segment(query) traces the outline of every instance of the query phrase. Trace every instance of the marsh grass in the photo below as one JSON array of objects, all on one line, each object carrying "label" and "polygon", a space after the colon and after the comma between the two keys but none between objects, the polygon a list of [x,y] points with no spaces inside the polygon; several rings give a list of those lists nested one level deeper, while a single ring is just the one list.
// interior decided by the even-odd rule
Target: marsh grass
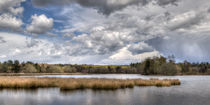
[{"label": "marsh grass", "polygon": [[97,78],[90,79],[80,78],[82,79],[68,78],[33,78],[13,77],[6,76],[4,77],[0,77],[0,88],[5,89],[3,88],[16,89],[28,89],[47,88],[52,88],[54,87],[59,88],[62,90],[66,90],[85,89],[104,90],[112,90],[126,88],[132,88],[135,86],[155,86],[159,87],[166,86],[179,85],[181,84],[179,80],[173,79],[166,79],[162,80],[154,79],[147,80],[139,79],[130,79],[126,80],[116,79],[95,79]]}]

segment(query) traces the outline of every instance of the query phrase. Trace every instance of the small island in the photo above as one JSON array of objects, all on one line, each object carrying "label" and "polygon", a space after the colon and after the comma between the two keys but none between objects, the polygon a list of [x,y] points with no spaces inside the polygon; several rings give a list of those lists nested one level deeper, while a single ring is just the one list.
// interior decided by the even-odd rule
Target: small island
[{"label": "small island", "polygon": [[33,78],[13,77],[15,76],[11,77],[7,76],[9,77],[0,77],[0,88],[19,89],[28,89],[47,88],[59,88],[62,90],[68,90],[85,89],[104,90],[111,90],[127,88],[132,88],[135,86],[155,86],[160,87],[167,86],[167,87],[181,84],[179,80],[175,79],[165,79],[161,80],[157,79],[151,79],[147,80],[139,79],[125,79],[127,80],[119,79],[101,79],[93,78],[89,79],[81,78],[74,79],[76,78]]}]

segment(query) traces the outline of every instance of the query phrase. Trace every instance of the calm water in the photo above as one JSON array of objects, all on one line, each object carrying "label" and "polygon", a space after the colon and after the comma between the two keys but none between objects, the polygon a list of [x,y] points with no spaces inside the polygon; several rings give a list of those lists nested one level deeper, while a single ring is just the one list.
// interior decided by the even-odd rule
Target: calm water
[{"label": "calm water", "polygon": [[56,88],[47,89],[27,90],[0,90],[0,105],[210,105],[210,76],[176,76],[172,77],[168,76],[152,76],[130,75],[69,75],[55,76],[51,75],[51,76],[45,75],[47,76],[37,76],[40,77],[56,77],[69,78],[67,77],[76,78],[116,78],[120,79],[135,78],[142,78],[147,79],[152,77],[164,79],[162,78],[175,78],[180,79],[182,83],[181,86],[167,87],[157,88],[159,87],[136,87],[132,89],[122,89],[114,91],[102,91],[84,90],[80,90],[68,92],[63,92]]}]

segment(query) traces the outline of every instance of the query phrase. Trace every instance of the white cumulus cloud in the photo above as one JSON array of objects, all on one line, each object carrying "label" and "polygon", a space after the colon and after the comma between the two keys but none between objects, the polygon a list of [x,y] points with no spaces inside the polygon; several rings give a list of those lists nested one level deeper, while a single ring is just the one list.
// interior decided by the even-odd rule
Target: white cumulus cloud
[{"label": "white cumulus cloud", "polygon": [[26,27],[27,32],[34,34],[44,34],[53,28],[53,19],[51,18],[49,18],[43,14],[38,16],[37,14],[33,15],[31,18],[32,20],[31,24]]},{"label": "white cumulus cloud", "polygon": [[9,14],[3,14],[1,15],[0,16],[0,28],[3,29],[9,29],[15,31],[19,30],[23,24],[22,20],[13,16]]}]

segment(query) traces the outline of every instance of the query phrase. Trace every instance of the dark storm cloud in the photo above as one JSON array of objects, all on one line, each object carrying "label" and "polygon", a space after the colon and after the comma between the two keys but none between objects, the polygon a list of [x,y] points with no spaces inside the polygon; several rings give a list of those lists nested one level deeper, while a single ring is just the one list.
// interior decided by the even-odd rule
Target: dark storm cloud
[{"label": "dark storm cloud", "polygon": [[117,10],[123,9],[124,8],[130,5],[136,5],[140,4],[143,5],[147,4],[152,1],[155,1],[158,5],[163,6],[171,4],[176,4],[178,0],[32,0],[33,4],[36,6],[41,7],[51,5],[66,5],[76,3],[80,5],[85,7],[89,7],[97,9],[100,12],[104,14],[109,14]]},{"label": "dark storm cloud", "polygon": [[197,62],[204,61],[202,62],[208,61],[206,62],[210,61],[210,56],[209,54],[210,50],[209,46],[210,38],[208,34],[209,33],[201,33],[198,35],[182,35],[180,36],[179,34],[173,35],[168,38],[163,38],[161,37],[152,39],[146,42],[151,46],[154,47],[156,50],[161,52],[166,56],[173,55],[171,54],[175,55],[176,59],[185,60],[187,60],[193,62]]}]

